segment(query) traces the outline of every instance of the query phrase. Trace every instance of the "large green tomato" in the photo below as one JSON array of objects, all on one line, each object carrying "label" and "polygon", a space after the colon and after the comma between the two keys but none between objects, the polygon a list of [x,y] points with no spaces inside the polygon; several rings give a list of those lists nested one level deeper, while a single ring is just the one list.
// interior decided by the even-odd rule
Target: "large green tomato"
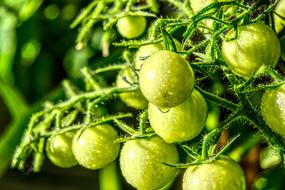
[{"label": "large green tomato", "polygon": [[169,184],[176,176],[178,171],[174,168],[168,166],[162,163],[174,164],[179,162],[178,153],[174,145],[165,143],[160,137],[156,136],[147,139],[143,139],[127,141],[124,145],[121,151],[120,160],[120,167],[123,175],[129,184],[130,184],[137,189],[142,190],[156,190],[161,188]]},{"label": "large green tomato", "polygon": [[[267,65],[275,67],[280,57],[280,43],[278,38],[275,32],[270,28],[266,25],[262,23],[253,23],[251,24],[245,25],[238,27],[238,33],[237,39],[229,41],[223,41],[222,48],[222,54],[225,61],[229,66],[235,74],[245,78],[249,78],[252,75],[263,65]],[[230,31],[228,35],[233,35],[234,31]]]},{"label": "large green tomato", "polygon": [[73,155],[71,147],[72,145],[72,140],[74,136],[75,132],[67,132],[65,133],[49,137],[46,144],[46,152],[47,156],[51,162],[58,166],[63,168],[67,168],[72,167],[78,164],[76,160]]},{"label": "large green tomato", "polygon": [[[280,17],[285,17],[285,0],[280,0],[276,6],[275,9],[275,13],[273,15],[275,27],[276,32],[278,33],[284,28],[285,24],[285,20],[279,17],[282,16]],[[279,15],[281,16],[278,16]]]},{"label": "large green tomato", "polygon": [[150,103],[148,109],[148,115],[151,126],[158,135],[162,138],[168,143],[179,142],[186,141],[191,139],[198,135],[202,130],[205,124],[206,119],[207,115],[207,105],[205,100],[201,94],[195,89],[190,96],[186,100],[186,101],[179,105],[171,108],[168,112],[163,112],[158,108]]},{"label": "large green tomato", "polygon": [[[134,92],[130,92],[122,93],[120,95],[121,100],[129,106],[132,107],[136,109],[143,109],[147,107],[148,103],[144,96],[142,94],[140,89],[139,89]],[[128,82],[130,82],[130,83],[135,82],[135,78],[133,75],[132,71],[128,68],[124,70],[117,76],[116,84],[117,86],[118,87],[122,88],[126,87],[130,87],[130,85]],[[127,83],[123,78],[124,76],[126,79],[128,81]]]},{"label": "large green tomato", "polygon": [[141,90],[146,99],[153,104],[160,108],[167,108],[176,106],[184,102],[191,93],[194,87],[195,80],[193,71],[189,64],[179,55],[173,52],[165,50],[163,50],[151,56],[146,60],[141,69],[139,75],[139,82]]},{"label": "large green tomato", "polygon": [[110,163],[115,160],[118,155],[120,148],[120,144],[113,142],[118,138],[118,134],[114,128],[107,124],[102,124],[90,128],[84,129],[84,131],[79,130],[74,137],[72,145],[72,150],[75,157],[79,164],[86,168],[91,169],[97,169],[102,168]]},{"label": "large green tomato", "polygon": [[245,177],[243,171],[239,165],[235,161],[230,158],[222,155],[219,159],[211,162],[190,166],[186,171],[183,177],[183,190],[245,190],[246,186]]},{"label": "large green tomato", "polygon": [[285,85],[283,85],[275,89],[271,90],[267,90],[264,94],[261,101],[261,113],[268,126],[274,131],[279,134],[285,138]]},{"label": "large green tomato", "polygon": [[117,29],[120,34],[124,37],[129,39],[139,37],[144,31],[146,27],[146,21],[145,17],[141,16],[127,16],[118,20],[117,25]]},{"label": "large green tomato", "polygon": [[281,57],[284,62],[285,60],[285,35],[283,37],[282,36],[280,40],[281,48]]}]

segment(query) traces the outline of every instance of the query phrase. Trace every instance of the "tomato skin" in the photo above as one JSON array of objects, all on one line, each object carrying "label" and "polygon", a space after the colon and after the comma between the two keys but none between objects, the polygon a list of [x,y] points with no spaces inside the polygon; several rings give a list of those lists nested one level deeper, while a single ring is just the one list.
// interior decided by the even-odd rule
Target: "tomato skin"
[{"label": "tomato skin", "polygon": [[205,124],[207,116],[207,104],[205,100],[201,94],[195,89],[190,96],[186,100],[186,101],[179,105],[171,108],[169,111],[165,112],[160,111],[160,109],[150,103],[148,109],[148,115],[151,127],[154,129],[155,133],[168,143],[187,141],[197,136],[202,130]]},{"label": "tomato skin", "polygon": [[182,57],[175,53],[166,50],[162,50],[148,58],[143,65],[139,73],[139,82],[141,90],[146,99],[153,104],[160,108],[166,108],[173,107],[180,104],[185,101],[192,91],[194,87],[195,79],[193,70],[190,66]]},{"label": "tomato skin", "polygon": [[276,32],[278,33],[283,29],[285,25],[285,21],[277,15],[280,15],[281,17],[285,17],[285,0],[280,0],[276,6],[273,15],[275,27]]},{"label": "tomato skin", "polygon": [[169,163],[173,164],[178,163],[178,153],[174,145],[165,143],[159,136],[155,136],[148,139],[143,139],[127,141],[124,145],[121,151],[120,160],[120,167],[123,175],[129,184],[138,189],[143,190],[152,190],[159,189],[167,185],[176,177],[177,173],[177,169],[167,166],[161,162]]},{"label": "tomato skin", "polygon": [[[143,109],[147,107],[148,103],[144,96],[142,94],[140,89],[139,89],[134,92],[130,92],[122,93],[119,95],[122,101],[127,105],[136,109]],[[131,86],[128,82],[130,82],[131,83],[135,82],[135,79],[131,70],[129,69],[131,68],[128,68],[124,70],[117,76],[116,85],[116,86],[122,88]],[[128,81],[127,83],[123,78],[124,76],[127,80]]]},{"label": "tomato skin", "polygon": [[73,153],[76,159],[80,165],[86,168],[91,169],[97,169],[102,168],[110,163],[115,160],[118,155],[120,148],[120,144],[113,142],[118,138],[118,134],[114,128],[107,124],[102,124],[86,129],[83,131],[79,130],[75,135],[73,139],[72,148]]},{"label": "tomato skin", "polygon": [[143,34],[144,31],[146,27],[146,18],[142,16],[127,16],[118,20],[117,25],[117,29],[118,31],[121,35],[122,36],[128,39],[130,39],[138,37]]},{"label": "tomato skin", "polygon": [[246,186],[245,177],[243,171],[239,165],[235,161],[230,158],[226,156],[222,156],[217,160],[213,161],[209,163],[205,163],[191,166],[187,169],[183,177],[183,190],[191,190],[195,189],[204,190],[245,190]]},{"label": "tomato skin", "polygon": [[47,140],[45,149],[46,151],[47,156],[52,163],[59,167],[64,168],[69,168],[77,165],[78,164],[76,160],[73,155],[71,148],[72,142],[75,132],[67,132],[65,133],[49,137]]},{"label": "tomato skin", "polygon": [[[255,72],[263,65],[267,65],[275,67],[280,57],[280,43],[278,38],[275,32],[270,28],[266,25],[261,23],[254,23],[246,25],[238,27],[238,34],[237,39],[229,41],[223,41],[222,48],[222,54],[225,62],[232,70],[236,74],[240,76],[245,78],[249,78]],[[229,35],[233,35],[233,31],[229,31]]]},{"label": "tomato skin", "polygon": [[267,90],[264,94],[261,101],[261,113],[265,121],[270,128],[277,133],[284,137],[285,137],[285,89],[285,85],[283,85],[277,88],[278,89]]}]

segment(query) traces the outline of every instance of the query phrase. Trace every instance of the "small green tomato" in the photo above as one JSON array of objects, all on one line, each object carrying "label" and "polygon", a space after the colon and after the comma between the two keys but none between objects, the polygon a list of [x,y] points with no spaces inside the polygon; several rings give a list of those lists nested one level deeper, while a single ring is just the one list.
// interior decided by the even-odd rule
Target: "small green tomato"
[{"label": "small green tomato", "polygon": [[144,31],[146,27],[146,21],[145,17],[141,16],[127,16],[118,20],[117,25],[117,29],[120,34],[124,37],[129,39],[139,37]]},{"label": "small green tomato", "polygon": [[261,101],[261,113],[264,119],[267,124],[271,129],[285,138],[285,85],[283,85],[277,88],[278,89],[267,90],[264,94]]},{"label": "small green tomato", "polygon": [[156,190],[161,188],[167,185],[173,181],[177,174],[177,169],[168,166],[162,163],[166,163],[173,164],[178,163],[178,153],[174,145],[165,143],[159,136],[155,136],[148,139],[143,139],[127,141],[124,145],[121,151],[120,160],[120,167],[123,175],[129,184],[130,184],[137,189],[142,190]]},{"label": "small green tomato", "polygon": [[64,168],[67,168],[72,167],[78,164],[76,160],[73,155],[71,147],[72,145],[72,140],[74,136],[75,132],[67,132],[65,133],[49,137],[46,144],[46,152],[47,156],[51,162],[57,166]]},{"label": "small green tomato", "polygon": [[[278,38],[275,32],[270,28],[266,25],[262,23],[253,23],[251,24],[245,25],[238,27],[237,39],[228,41],[223,41],[222,48],[222,54],[225,61],[230,67],[234,73],[246,79],[252,75],[263,65],[267,65],[275,67],[280,57],[280,43]],[[231,31],[227,34],[232,36],[234,31]]]},{"label": "small green tomato", "polygon": [[243,171],[239,165],[235,161],[230,158],[225,156],[221,156],[218,160],[216,160],[206,163],[190,166],[186,171],[183,177],[182,189],[185,190],[245,190],[246,188],[245,177]]},{"label": "small green tomato", "polygon": [[160,108],[167,108],[176,106],[184,102],[191,93],[194,87],[195,80],[193,71],[189,64],[179,55],[173,52],[165,50],[163,50],[151,56],[146,60],[141,69],[139,75],[139,82],[141,90],[146,99],[153,104]]},{"label": "small green tomato", "polygon": [[[142,94],[140,89],[139,89],[134,92],[130,92],[122,93],[120,95],[121,100],[127,105],[136,109],[143,109],[147,107],[148,103],[144,96]],[[135,82],[135,78],[133,75],[132,71],[128,68],[124,70],[117,76],[116,85],[116,86],[122,88],[126,87],[130,87],[130,85],[128,82],[130,82],[130,83]],[[124,76],[126,79],[128,81],[127,83],[123,78]]]},{"label": "small green tomato", "polygon": [[187,141],[197,136],[202,130],[205,124],[207,115],[207,105],[205,100],[201,94],[195,89],[190,96],[186,100],[186,101],[179,105],[171,108],[168,112],[163,112],[158,108],[150,103],[148,109],[148,115],[151,126],[154,130],[156,134],[157,134],[168,143]]},{"label": "small green tomato", "polygon": [[75,134],[72,145],[72,150],[75,157],[79,164],[86,168],[91,169],[97,169],[102,168],[110,163],[115,160],[118,155],[120,148],[120,144],[113,142],[118,138],[118,134],[114,128],[107,124],[101,124],[90,128],[84,129],[84,131],[80,130]]}]

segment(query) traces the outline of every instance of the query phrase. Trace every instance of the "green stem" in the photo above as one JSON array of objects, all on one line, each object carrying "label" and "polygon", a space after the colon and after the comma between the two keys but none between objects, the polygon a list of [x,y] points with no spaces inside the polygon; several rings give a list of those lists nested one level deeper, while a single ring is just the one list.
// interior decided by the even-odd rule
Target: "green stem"
[{"label": "green stem", "polygon": [[229,101],[225,99],[219,97],[215,95],[204,90],[198,86],[197,87],[197,84],[195,88],[202,94],[205,99],[214,103],[219,106],[223,107],[229,110],[234,111],[238,110],[240,107],[240,106]]},{"label": "green stem", "polygon": [[141,113],[139,123],[139,130],[141,134],[144,134],[145,132],[146,126],[146,122],[148,117],[148,113],[146,109],[145,111]]}]

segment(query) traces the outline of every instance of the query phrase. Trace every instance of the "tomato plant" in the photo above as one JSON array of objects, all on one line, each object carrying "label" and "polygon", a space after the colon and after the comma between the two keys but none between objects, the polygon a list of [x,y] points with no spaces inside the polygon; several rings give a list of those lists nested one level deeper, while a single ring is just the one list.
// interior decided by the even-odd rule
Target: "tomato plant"
[{"label": "tomato plant", "polygon": [[117,23],[117,28],[119,33],[124,37],[129,39],[138,37],[139,36],[143,33],[146,27],[146,21],[145,17],[139,16],[125,16],[127,17],[120,18]]},{"label": "tomato plant", "polygon": [[[70,25],[71,29],[80,26],[73,55],[67,54],[65,68],[73,67],[70,63],[77,65],[75,70],[66,69],[67,74],[70,78],[63,81],[63,89],[58,97],[48,96],[53,102],[46,102],[40,110],[38,102],[31,111],[38,110],[31,118],[20,143],[15,151],[11,166],[20,170],[37,172],[43,167],[45,155],[56,165],[63,167],[71,167],[77,164],[87,169],[99,170],[99,183],[104,183],[102,178],[108,179],[106,173],[113,172],[110,176],[120,179],[117,171],[121,171],[125,181],[118,183],[118,189],[127,189],[130,185],[138,189],[181,189],[183,183],[184,189],[240,189],[251,188],[254,183],[253,179],[263,174],[260,167],[265,170],[269,166],[274,170],[277,162],[258,158],[263,147],[270,146],[275,152],[279,162],[284,165],[285,158],[284,83],[284,31],[274,28],[279,27],[275,12],[279,11],[280,6],[277,0],[264,1],[248,0],[250,1],[184,0],[148,0],[144,1],[128,0],[92,1]],[[17,58],[26,69],[34,68],[34,64],[25,62],[29,49],[36,47],[47,48],[33,42],[24,45]],[[4,13],[16,10],[7,5],[8,9],[4,11],[0,7],[0,21],[5,20]],[[9,22],[0,22],[0,33],[7,32],[4,24]],[[13,98],[6,98],[5,105],[13,107]],[[0,45],[0,53],[5,63],[5,49]],[[240,160],[247,177],[246,182],[242,169],[238,164]],[[11,113],[19,114],[17,108],[11,108]],[[0,147],[0,159],[6,152]],[[63,34],[61,38],[73,44]],[[10,82],[18,87],[20,81]],[[2,90],[5,96],[9,97],[6,90]],[[33,97],[29,100],[40,99],[42,97]],[[114,171],[119,163],[120,170]],[[63,52],[67,47],[57,49]],[[251,161],[248,155],[254,155]],[[38,48],[33,54],[40,52]],[[112,163],[112,167],[104,167]],[[7,136],[11,138],[12,131]],[[183,169],[186,169],[183,179]],[[251,168],[245,167],[250,163]],[[17,19],[17,14],[12,17]],[[64,14],[59,14],[62,19]]]},{"label": "tomato plant", "polygon": [[242,168],[234,161],[228,157],[224,156],[215,160],[207,162],[209,163],[204,163],[191,166],[187,169],[183,177],[183,190],[197,189],[202,190],[224,190],[228,189],[237,190],[246,190],[245,177]]},{"label": "tomato plant", "polygon": [[166,108],[175,106],[180,104],[185,101],[192,91],[194,86],[194,74],[191,68],[184,59],[180,56],[170,51],[163,50],[159,52],[148,58],[141,68],[139,75],[139,80],[141,91],[148,101],[157,106],[161,108]]},{"label": "tomato plant", "polygon": [[195,89],[190,96],[186,100],[186,101],[179,105],[171,108],[168,112],[163,112],[158,108],[150,103],[148,108],[148,112],[150,124],[156,133],[168,143],[179,142],[186,141],[191,139],[198,135],[202,130],[205,124],[207,113],[207,105],[205,100],[201,94]]},{"label": "tomato plant", "polygon": [[78,164],[73,155],[71,148],[72,144],[72,140],[74,136],[75,133],[73,132],[68,132],[58,135],[49,137],[47,141],[46,147],[46,151],[47,155],[51,162],[58,166],[63,168],[67,168],[72,167]]},{"label": "tomato plant", "polygon": [[106,124],[101,124],[103,125],[98,125],[90,128],[84,129],[77,132],[73,139],[72,146],[72,151],[75,157],[79,164],[87,168],[92,169],[96,169],[101,168],[109,164],[117,158],[119,151],[120,145],[114,142],[118,137],[117,133],[110,125]]},{"label": "tomato plant", "polygon": [[[269,65],[275,67],[279,59],[280,55],[280,43],[276,34],[274,31],[264,24],[260,23],[252,23],[254,24],[244,25],[239,27],[237,32],[237,39],[226,41],[225,39],[222,45],[222,51],[223,57],[234,73],[245,78],[249,78],[251,76],[263,65]],[[233,35],[234,31],[230,31],[228,35]]]},{"label": "tomato plant", "polygon": [[165,143],[161,138],[155,136],[148,139],[132,140],[125,143],[121,151],[120,160],[120,166],[123,175],[130,184],[134,187],[138,189],[159,189],[165,186],[170,183],[174,179],[177,174],[177,169],[171,167],[163,164],[164,163],[174,164],[178,162],[178,153],[174,145]]}]

